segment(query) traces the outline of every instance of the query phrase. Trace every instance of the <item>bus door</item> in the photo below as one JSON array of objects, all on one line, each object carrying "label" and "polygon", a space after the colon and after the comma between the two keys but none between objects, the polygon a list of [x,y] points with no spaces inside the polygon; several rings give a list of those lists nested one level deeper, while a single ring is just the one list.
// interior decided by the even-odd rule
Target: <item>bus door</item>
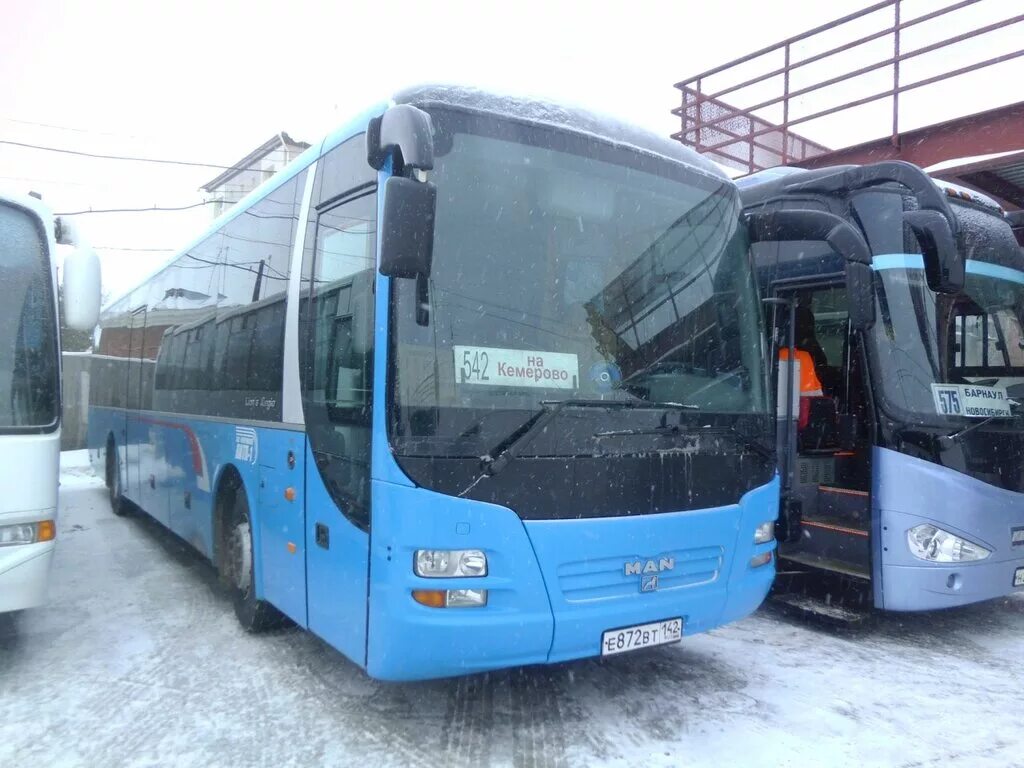
[{"label": "bus door", "polygon": [[142,370],[144,354],[147,306],[143,305],[133,311],[130,321],[126,395],[125,430],[125,457],[123,483],[124,495],[137,504],[143,504],[141,492],[142,484],[140,462],[141,445],[147,440],[145,426],[140,421],[140,411],[143,388],[143,374]]},{"label": "bus door", "polygon": [[309,628],[359,664],[366,662],[370,511],[372,362],[374,343],[374,308],[376,192],[371,186],[339,194],[328,192],[329,177],[324,180],[322,197],[332,201],[311,211],[307,239],[315,235],[314,246],[304,253],[302,299],[300,303],[300,360],[307,439],[306,474],[307,607]]},{"label": "bus door", "polygon": [[[840,280],[778,288],[774,295],[789,302],[795,313],[796,358],[801,368],[794,373],[794,388],[801,390],[794,409],[797,420],[796,458],[793,464],[792,493],[801,510],[801,521],[780,545],[780,556],[807,565],[863,579],[870,579],[870,441],[868,437],[860,345],[849,324],[845,283]],[[789,352],[780,348],[777,360],[778,403],[784,404],[785,364]],[[785,346],[786,333],[778,320],[776,336]],[[802,369],[809,364],[814,373]]]},{"label": "bus door", "polygon": [[159,326],[154,334],[153,320],[145,311],[142,333],[141,358],[138,362],[138,442],[139,504],[152,517],[166,526],[170,526],[169,508],[170,492],[166,451],[167,421],[155,416],[153,399],[156,362],[162,330]]}]

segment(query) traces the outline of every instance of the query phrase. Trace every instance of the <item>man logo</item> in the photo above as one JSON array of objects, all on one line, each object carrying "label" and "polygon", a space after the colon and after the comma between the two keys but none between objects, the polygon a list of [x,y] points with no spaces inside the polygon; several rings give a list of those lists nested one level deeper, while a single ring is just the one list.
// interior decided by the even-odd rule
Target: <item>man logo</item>
[{"label": "man logo", "polygon": [[659,587],[659,573],[674,570],[675,558],[666,556],[655,559],[627,561],[624,565],[624,572],[626,576],[640,576],[640,591],[644,593],[657,591]]},{"label": "man logo", "polygon": [[652,559],[644,561],[640,560],[629,561],[624,564],[625,576],[655,574],[665,571],[674,569],[675,562],[673,557],[662,557],[657,560]]}]

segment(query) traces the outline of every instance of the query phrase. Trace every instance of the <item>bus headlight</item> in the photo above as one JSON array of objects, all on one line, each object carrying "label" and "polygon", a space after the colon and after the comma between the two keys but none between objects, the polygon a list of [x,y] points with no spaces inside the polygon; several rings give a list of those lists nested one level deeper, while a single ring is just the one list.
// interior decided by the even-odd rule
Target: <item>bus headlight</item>
[{"label": "bus headlight", "polygon": [[51,519],[34,523],[26,523],[0,526],[0,547],[30,544],[54,540],[56,532],[55,523]]},{"label": "bus headlight", "polygon": [[761,524],[756,528],[754,536],[754,544],[762,544],[770,542],[774,539],[775,521],[769,521]]},{"label": "bus headlight", "polygon": [[986,558],[992,553],[987,549],[930,524],[920,524],[907,531],[908,546],[912,554],[918,558],[926,561],[944,563],[978,561]]},{"label": "bus headlight", "polygon": [[414,560],[414,571],[417,576],[428,578],[472,577],[487,576],[487,560],[484,552],[477,549],[469,550],[416,550]]}]

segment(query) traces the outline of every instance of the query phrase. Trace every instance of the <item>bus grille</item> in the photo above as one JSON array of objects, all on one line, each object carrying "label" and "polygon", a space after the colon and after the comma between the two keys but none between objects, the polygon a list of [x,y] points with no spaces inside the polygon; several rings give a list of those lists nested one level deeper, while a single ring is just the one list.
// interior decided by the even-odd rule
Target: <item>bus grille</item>
[{"label": "bus grille", "polygon": [[[581,602],[639,595],[640,591],[640,575],[625,575],[625,563],[635,561],[646,562],[649,558],[630,555],[563,563],[558,568],[559,587],[566,602]],[[721,571],[725,550],[718,545],[698,548],[659,553],[653,558],[656,563],[665,558],[674,558],[674,567],[658,572],[658,592],[706,585],[717,580]]]}]

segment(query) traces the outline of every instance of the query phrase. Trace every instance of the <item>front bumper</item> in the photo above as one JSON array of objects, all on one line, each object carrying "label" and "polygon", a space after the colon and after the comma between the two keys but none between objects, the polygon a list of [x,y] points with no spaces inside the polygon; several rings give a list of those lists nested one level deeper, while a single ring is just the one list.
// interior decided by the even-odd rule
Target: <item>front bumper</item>
[{"label": "front bumper", "polygon": [[[877,448],[874,453],[873,518],[873,553],[876,608],[900,611],[918,611],[948,608],[1000,597],[1024,590],[1013,586],[1015,569],[1024,567],[1024,545],[1012,543],[1013,530],[1024,528],[1024,494],[1002,489],[942,466],[890,450]],[[984,547],[992,553],[985,560],[960,563],[939,563],[923,561],[912,554],[907,543],[907,532],[919,524],[931,524]]]},{"label": "front bumper", "polygon": [[1024,556],[1017,559],[993,562],[984,561],[972,563],[940,564],[924,564],[920,566],[883,566],[883,583],[890,586],[885,595],[885,609],[899,611],[915,611],[948,608],[1002,597],[1014,592],[1024,592],[1024,587],[1013,587],[1016,569],[1024,568]]},{"label": "front bumper", "polygon": [[[378,484],[372,551],[367,670],[374,678],[408,680],[460,675],[506,667],[557,662],[600,655],[602,631],[678,617],[684,619],[683,636],[706,631],[749,614],[764,600],[774,576],[774,563],[750,568],[752,555],[774,550],[775,542],[752,545],[754,528],[777,515],[778,480],[747,493],[737,506],[635,517],[524,522],[509,509],[437,494],[421,489]],[[412,553],[417,548],[457,549],[482,548],[488,556],[489,574],[478,579],[421,579],[412,574]],[[413,602],[412,589],[450,589],[467,587],[488,589],[488,603],[484,608],[434,609]],[[661,558],[672,558],[673,566],[660,571],[657,591],[642,592],[640,575],[624,573],[625,562],[654,560],[660,566]]]},{"label": "front bumper", "polygon": [[55,545],[54,541],[5,547],[0,548],[0,613],[36,607],[46,602],[49,578]]}]

